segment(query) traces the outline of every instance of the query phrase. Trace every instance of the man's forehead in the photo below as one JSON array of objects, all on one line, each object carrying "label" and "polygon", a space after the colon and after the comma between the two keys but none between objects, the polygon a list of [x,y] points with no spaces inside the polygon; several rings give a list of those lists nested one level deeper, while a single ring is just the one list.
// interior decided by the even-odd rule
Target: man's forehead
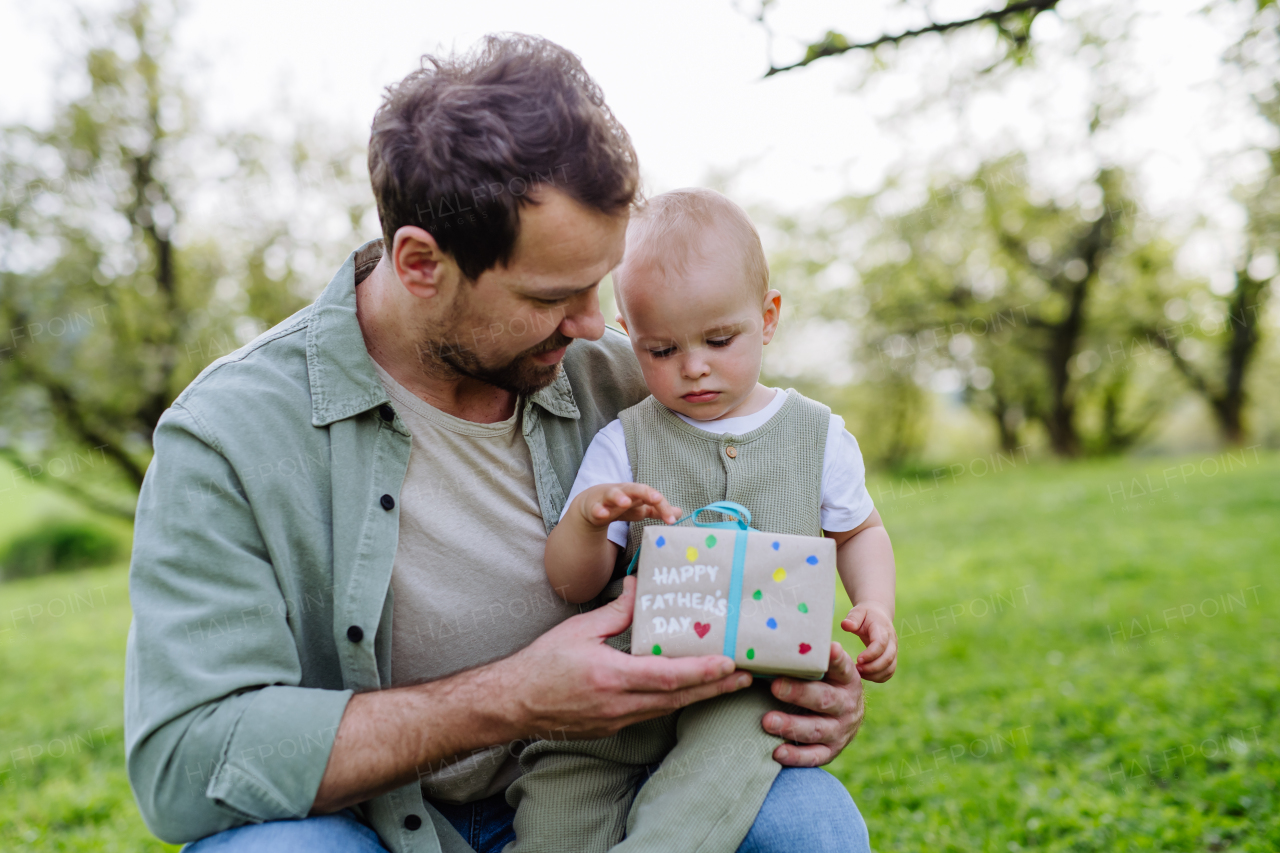
[{"label": "man's forehead", "polygon": [[558,190],[547,188],[532,196],[534,203],[521,207],[519,231],[509,267],[518,269],[535,288],[541,278],[564,280],[564,276],[580,272],[590,278],[584,285],[594,283],[621,261],[628,214],[610,215],[582,205]]}]

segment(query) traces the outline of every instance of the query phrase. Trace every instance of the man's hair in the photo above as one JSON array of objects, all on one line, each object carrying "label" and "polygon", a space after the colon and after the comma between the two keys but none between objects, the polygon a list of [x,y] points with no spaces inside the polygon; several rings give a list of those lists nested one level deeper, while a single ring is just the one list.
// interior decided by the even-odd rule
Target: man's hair
[{"label": "man's hair", "polygon": [[573,53],[538,36],[489,35],[468,55],[423,56],[421,68],[387,90],[373,121],[367,162],[388,253],[398,228],[415,224],[432,234],[441,250],[451,255],[467,278],[474,280],[485,270],[509,262],[519,231],[519,208],[537,202],[529,196],[534,187],[553,186],[588,208],[618,215],[637,199],[639,179],[638,162],[628,134],[606,106],[602,93]]},{"label": "man's hair", "polygon": [[656,270],[665,278],[680,277],[687,273],[691,265],[709,260],[705,247],[720,235],[735,252],[742,275],[751,293],[763,299],[769,285],[769,269],[758,232],[743,208],[718,192],[703,188],[684,188],[665,193],[643,202],[631,216],[626,236],[624,260],[612,275],[621,305],[623,300],[620,294],[629,271],[643,267]]}]

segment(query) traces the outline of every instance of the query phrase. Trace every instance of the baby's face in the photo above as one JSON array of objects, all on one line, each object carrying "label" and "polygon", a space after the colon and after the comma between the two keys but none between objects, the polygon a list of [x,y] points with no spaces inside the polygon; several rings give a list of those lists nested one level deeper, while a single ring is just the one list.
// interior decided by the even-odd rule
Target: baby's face
[{"label": "baby's face", "polygon": [[624,295],[625,325],[650,392],[666,407],[696,420],[711,420],[734,415],[758,385],[763,347],[772,337],[778,320],[777,291],[770,291],[761,302],[757,290],[744,280],[740,264],[731,256],[722,261],[699,262],[685,275],[673,280],[650,268],[628,269]]}]

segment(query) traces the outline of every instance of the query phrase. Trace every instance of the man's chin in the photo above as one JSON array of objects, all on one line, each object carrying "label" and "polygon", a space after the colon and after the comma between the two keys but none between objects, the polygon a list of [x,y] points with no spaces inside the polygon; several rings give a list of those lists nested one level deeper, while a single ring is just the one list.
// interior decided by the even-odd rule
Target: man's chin
[{"label": "man's chin", "polygon": [[561,368],[561,361],[548,365],[541,364],[528,355],[501,369],[492,371],[476,371],[471,374],[474,378],[514,394],[525,396],[533,394],[552,384],[556,379]]}]

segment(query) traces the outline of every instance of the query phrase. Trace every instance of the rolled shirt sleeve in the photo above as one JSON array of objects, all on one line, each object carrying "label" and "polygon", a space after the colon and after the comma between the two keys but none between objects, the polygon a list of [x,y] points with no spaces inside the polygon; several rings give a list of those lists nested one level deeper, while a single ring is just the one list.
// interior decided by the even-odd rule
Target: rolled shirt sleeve
[{"label": "rolled shirt sleeve", "polygon": [[128,638],[125,695],[125,735],[128,772],[145,822],[159,838],[175,843],[193,840],[245,822],[304,817],[310,810],[351,691],[304,686],[297,640],[290,626],[290,608],[280,586],[256,518],[235,471],[191,412],[177,405],[164,414],[154,436],[155,455],[139,496],[129,588],[135,614]]}]

